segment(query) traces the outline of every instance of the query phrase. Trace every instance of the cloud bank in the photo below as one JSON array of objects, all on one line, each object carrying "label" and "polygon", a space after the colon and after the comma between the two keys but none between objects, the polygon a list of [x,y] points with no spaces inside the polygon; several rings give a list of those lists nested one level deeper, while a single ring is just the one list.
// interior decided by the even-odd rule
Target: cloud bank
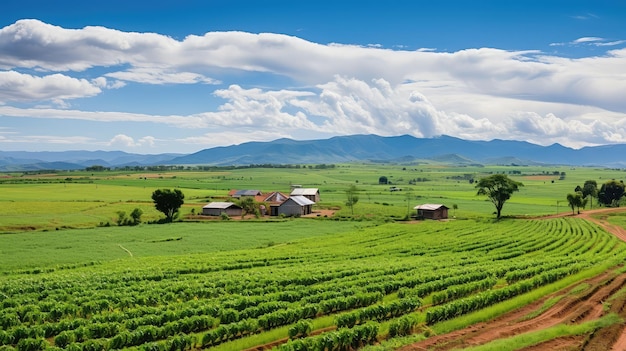
[{"label": "cloud bank", "polygon": [[[350,134],[409,135],[429,137],[445,134],[468,139],[512,139],[544,144],[560,143],[572,147],[626,142],[626,51],[623,40],[608,40],[592,36],[573,39],[571,44],[613,48],[599,55],[577,58],[560,57],[535,50],[509,51],[493,48],[480,48],[440,53],[433,49],[410,51],[369,46],[313,43],[296,37],[270,33],[210,32],[201,36],[191,35],[179,41],[157,33],[131,33],[100,27],[68,29],[34,20],[22,20],[0,29],[0,115],[13,119],[79,120],[97,123],[118,123],[128,130],[140,124],[134,135],[124,131],[102,137],[101,144],[126,148],[151,148],[178,143],[195,149],[254,140],[269,140],[285,137],[308,139]],[[107,109],[79,108],[85,102],[105,98],[114,91],[123,91],[132,87],[186,86],[202,88],[218,104],[197,113],[160,115],[141,111],[143,101],[137,101],[134,110],[116,109],[116,105],[107,105]],[[158,135],[161,127],[177,128],[176,136]],[[269,77],[263,88],[248,78],[259,76]],[[0,143],[12,137],[6,134]]]}]

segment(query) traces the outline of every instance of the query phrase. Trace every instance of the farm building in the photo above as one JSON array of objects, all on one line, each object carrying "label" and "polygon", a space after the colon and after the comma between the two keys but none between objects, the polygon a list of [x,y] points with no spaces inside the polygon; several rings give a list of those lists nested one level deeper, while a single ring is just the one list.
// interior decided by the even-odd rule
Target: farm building
[{"label": "farm building", "polygon": [[284,201],[274,208],[273,205],[271,210],[273,215],[298,216],[307,215],[312,213],[312,206],[314,202],[307,198],[303,196],[292,196]]},{"label": "farm building", "polygon": [[314,202],[319,202],[320,200],[320,194],[319,189],[315,188],[295,188],[291,191],[290,195],[293,196],[303,196]]},{"label": "farm building", "polygon": [[440,204],[421,204],[413,208],[417,210],[417,218],[432,219],[436,220],[441,219],[448,219],[448,210],[449,208],[444,205]]},{"label": "farm building", "polygon": [[259,190],[231,190],[228,195],[233,198],[239,198],[247,196],[252,197],[262,195],[262,192]]},{"label": "farm building", "polygon": [[231,202],[211,202],[203,207],[202,212],[203,215],[215,216],[219,216],[223,214],[227,214],[229,216],[240,216],[242,213],[242,208],[239,206]]},{"label": "farm building", "polygon": [[285,201],[290,197],[284,193],[278,192],[274,192],[267,194],[256,201],[266,203],[269,207],[269,215],[274,216],[278,216],[278,207]]}]

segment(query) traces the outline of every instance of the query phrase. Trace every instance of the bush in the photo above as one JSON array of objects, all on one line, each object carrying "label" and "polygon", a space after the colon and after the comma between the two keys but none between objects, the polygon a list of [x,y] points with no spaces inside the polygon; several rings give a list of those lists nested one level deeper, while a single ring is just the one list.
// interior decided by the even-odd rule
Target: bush
[{"label": "bush", "polygon": [[43,339],[25,338],[26,339],[21,339],[17,344],[17,350],[20,351],[33,351],[46,350],[47,346],[47,342]]},{"label": "bush", "polygon": [[312,320],[306,319],[299,321],[289,328],[288,333],[290,339],[305,337],[309,335],[313,328],[313,325],[311,321]]}]

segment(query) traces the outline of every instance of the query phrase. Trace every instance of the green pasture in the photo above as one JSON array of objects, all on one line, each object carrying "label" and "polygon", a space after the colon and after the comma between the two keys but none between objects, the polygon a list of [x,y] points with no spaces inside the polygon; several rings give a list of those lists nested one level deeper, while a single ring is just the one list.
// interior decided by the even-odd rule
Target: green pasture
[{"label": "green pasture", "polygon": [[[458,218],[493,218],[494,207],[486,197],[477,196],[475,184],[469,182],[496,173],[504,173],[525,185],[504,205],[503,216],[538,216],[569,211],[565,197],[577,186],[591,179],[596,180],[600,186],[604,181],[623,178],[624,170],[585,167],[579,168],[552,166],[455,166],[431,164],[401,164],[352,163],[321,167],[314,165],[302,165],[296,168],[247,168],[207,170],[182,170],[163,172],[126,172],[120,171],[86,172],[82,171],[53,173],[5,174],[0,177],[0,234],[36,230],[55,230],[65,228],[89,228],[108,223],[114,224],[119,210],[129,213],[136,207],[143,211],[143,221],[155,221],[163,216],[153,208],[151,193],[158,188],[179,188],[185,195],[185,204],[181,210],[181,218],[201,211],[202,206],[211,201],[224,201],[230,189],[257,189],[264,192],[277,191],[288,193],[293,185],[320,188],[321,200],[313,209],[331,208],[336,210],[336,216],[390,220],[403,219],[414,213],[413,207],[423,203],[442,203],[450,208],[450,216]],[[351,185],[357,185],[360,201],[352,209],[345,207],[346,189]],[[378,183],[380,176],[385,176],[391,184],[383,185]],[[399,187],[401,191],[390,192],[390,186]]]},{"label": "green pasture", "polygon": [[170,256],[268,247],[310,237],[325,237],[331,234],[335,235],[366,226],[356,222],[307,219],[302,221],[288,220],[269,222],[235,221],[231,222],[191,223],[177,223],[158,225],[145,224],[135,227],[106,227],[86,229],[77,229],[46,232],[34,232],[0,235],[0,272],[69,265],[77,265],[116,260],[128,261],[131,265],[137,257]]}]

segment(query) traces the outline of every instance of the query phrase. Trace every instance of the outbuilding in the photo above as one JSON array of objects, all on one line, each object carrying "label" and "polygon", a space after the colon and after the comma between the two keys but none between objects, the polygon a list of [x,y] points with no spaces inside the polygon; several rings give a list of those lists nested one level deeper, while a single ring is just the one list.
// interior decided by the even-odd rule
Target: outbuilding
[{"label": "outbuilding", "polygon": [[303,196],[316,203],[321,201],[320,200],[320,192],[318,188],[295,188],[291,191],[290,195],[293,196]]},{"label": "outbuilding", "polygon": [[202,215],[216,216],[220,216],[223,214],[230,216],[238,216],[242,215],[242,208],[234,203],[232,202],[212,202],[202,207]]},{"label": "outbuilding", "polygon": [[438,220],[441,219],[448,219],[448,210],[449,208],[444,205],[440,204],[421,204],[413,208],[417,211],[417,218],[430,219]]},{"label": "outbuilding", "polygon": [[280,204],[276,209],[276,215],[295,216],[300,216],[307,215],[312,213],[312,207],[314,202],[303,196],[292,196]]}]

